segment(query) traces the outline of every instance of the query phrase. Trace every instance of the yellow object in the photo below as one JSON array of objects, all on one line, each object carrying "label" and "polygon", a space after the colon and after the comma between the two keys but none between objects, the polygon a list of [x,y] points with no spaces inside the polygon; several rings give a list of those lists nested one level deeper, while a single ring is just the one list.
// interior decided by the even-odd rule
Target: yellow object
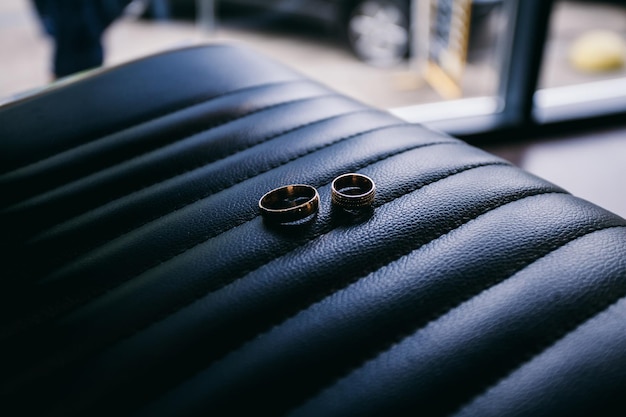
[{"label": "yellow object", "polygon": [[618,69],[624,66],[626,61],[626,43],[621,35],[607,30],[593,30],[585,33],[575,40],[571,46],[569,52],[569,59],[573,66],[580,70],[590,72],[600,72]]},{"label": "yellow object", "polygon": [[439,66],[432,62],[429,62],[425,73],[425,78],[433,88],[436,91],[445,99],[458,99],[462,97],[462,90],[459,82],[455,80]]}]

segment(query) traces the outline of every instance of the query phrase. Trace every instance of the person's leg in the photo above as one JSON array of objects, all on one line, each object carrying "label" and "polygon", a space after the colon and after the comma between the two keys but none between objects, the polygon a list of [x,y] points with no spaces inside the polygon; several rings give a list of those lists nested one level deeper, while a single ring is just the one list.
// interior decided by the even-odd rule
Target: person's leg
[{"label": "person's leg", "polygon": [[168,0],[151,0],[149,5],[153,18],[157,20],[165,20],[169,19],[170,13],[170,9]]},{"label": "person's leg", "polygon": [[51,0],[32,0],[35,11],[39,18],[41,24],[45,33],[50,36],[54,36],[54,23],[52,19],[50,14],[51,4]]},{"label": "person's leg", "polygon": [[51,13],[56,27],[54,35],[55,39],[54,72],[56,77],[61,77],[85,70],[101,66],[104,59],[104,50],[101,39],[104,31],[113,21],[121,15],[129,0],[91,0],[87,1],[79,0],[55,0],[53,9]]},{"label": "person's leg", "polygon": [[97,17],[92,9],[94,4],[90,1],[56,0],[54,9],[52,12],[55,23],[55,34],[54,73],[57,78],[65,76],[102,65],[104,54],[101,42],[102,29],[99,24]]}]

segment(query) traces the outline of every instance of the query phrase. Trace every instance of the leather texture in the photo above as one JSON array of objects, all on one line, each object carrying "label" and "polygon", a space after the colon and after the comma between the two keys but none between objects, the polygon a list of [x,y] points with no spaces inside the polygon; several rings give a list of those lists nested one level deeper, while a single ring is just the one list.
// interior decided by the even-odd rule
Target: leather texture
[{"label": "leather texture", "polygon": [[[404,122],[345,97],[243,47],[212,45],[173,51],[114,68],[0,108],[0,224],[2,228],[1,313],[1,415],[274,416],[546,416],[605,415],[626,408],[626,221],[498,158],[438,132]],[[317,217],[303,225],[275,227],[264,222],[257,208],[258,199],[272,188],[297,182],[318,187],[321,204]],[[378,188],[373,211],[353,218],[330,205],[330,184],[337,175],[357,171],[373,178]]]}]

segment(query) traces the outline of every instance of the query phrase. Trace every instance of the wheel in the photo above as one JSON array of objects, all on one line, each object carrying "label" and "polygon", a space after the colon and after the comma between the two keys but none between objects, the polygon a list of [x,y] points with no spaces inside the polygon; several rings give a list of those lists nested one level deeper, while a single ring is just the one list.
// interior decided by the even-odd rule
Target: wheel
[{"label": "wheel", "polygon": [[347,23],[347,37],[351,48],[356,55],[364,61],[377,66],[389,66],[397,63],[407,56],[410,36],[409,31],[409,18],[408,5],[407,1],[389,0],[362,0],[351,10]]}]

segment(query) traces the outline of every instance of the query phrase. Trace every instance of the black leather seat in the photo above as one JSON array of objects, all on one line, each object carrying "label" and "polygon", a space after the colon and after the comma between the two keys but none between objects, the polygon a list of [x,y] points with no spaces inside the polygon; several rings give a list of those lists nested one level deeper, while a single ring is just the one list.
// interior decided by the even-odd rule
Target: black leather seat
[{"label": "black leather seat", "polygon": [[[101,415],[184,416],[190,415],[389,416],[549,416],[604,415],[626,407],[626,224],[624,220],[461,141],[400,120],[342,96],[248,50],[230,46],[203,46],[166,53],[115,68],[0,108],[0,178],[2,245],[0,334],[2,415],[94,416]],[[314,221],[295,227],[273,227],[263,222],[257,207],[258,198],[270,189],[292,183],[311,184],[319,189],[322,207]],[[378,186],[371,216],[351,219],[331,209],[329,183],[339,174],[357,171],[371,176]]]}]

